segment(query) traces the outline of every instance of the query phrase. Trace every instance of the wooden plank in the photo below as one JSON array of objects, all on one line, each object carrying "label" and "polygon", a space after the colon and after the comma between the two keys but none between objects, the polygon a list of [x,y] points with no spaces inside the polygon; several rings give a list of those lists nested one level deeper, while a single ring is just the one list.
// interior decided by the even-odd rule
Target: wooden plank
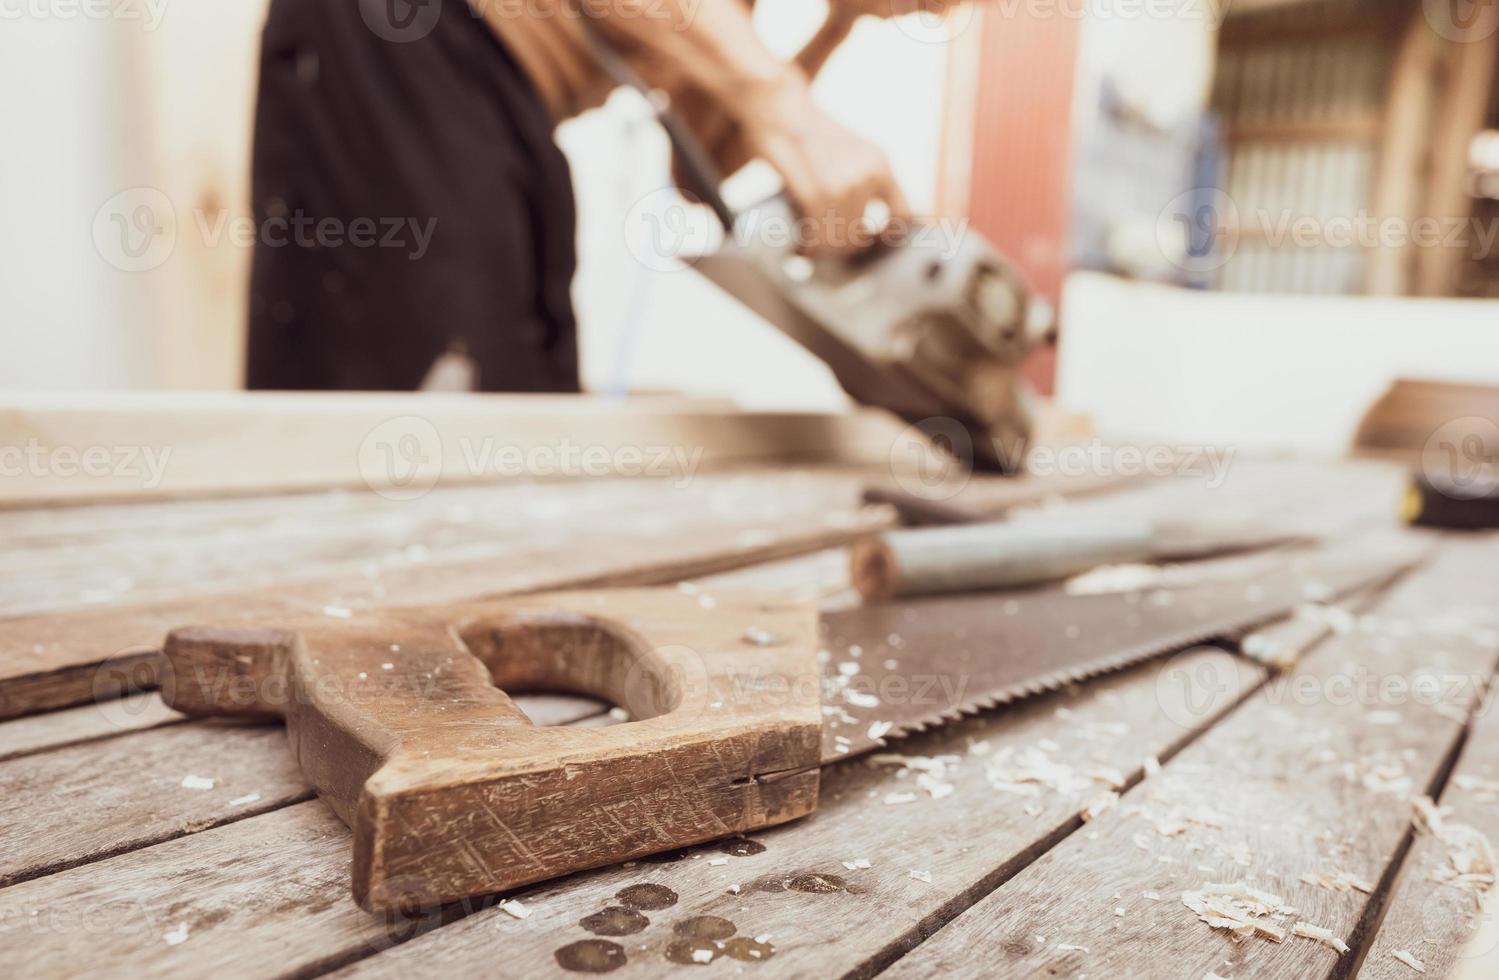
[{"label": "wooden plank", "polygon": [[[0,886],[165,841],[309,799],[312,793],[287,748],[282,726],[193,721],[29,754],[0,763],[0,825],[7,828],[5,848],[0,853]],[[606,714],[608,706],[590,698],[560,695],[517,695],[516,702],[537,725],[565,725]],[[15,728],[26,734],[33,719],[0,724],[0,743],[10,747]]]},{"label": "wooden plank", "polygon": [[186,717],[167,707],[155,692],[140,692],[122,697],[0,723],[0,761],[49,749],[82,743],[181,722]]},{"label": "wooden plank", "polygon": [[1493,18],[1470,27],[1467,37],[1447,47],[1444,84],[1430,134],[1430,157],[1423,214],[1440,218],[1437,240],[1415,250],[1414,294],[1425,296],[1456,296],[1461,268],[1466,261],[1485,257],[1484,247],[1469,224],[1475,202],[1470,179],[1470,150],[1474,137],[1484,128],[1492,98],[1497,53],[1492,38]]},{"label": "wooden plank", "polygon": [[[414,501],[389,500],[372,493],[335,492],[257,498],[0,512],[1,614],[15,615],[81,606],[132,604],[311,582],[329,589],[378,590],[381,575],[446,563],[502,561],[506,555],[572,543],[582,536],[606,531],[629,536],[655,536],[676,526],[735,525],[773,535],[782,521],[832,513],[847,515],[859,511],[863,470],[827,467],[809,470],[780,468],[633,480],[594,479],[437,490]],[[673,511],[663,514],[662,499],[675,501]]]},{"label": "wooden plank", "polygon": [[[995,791],[984,775],[989,761],[1055,739],[1057,756],[1083,771],[1113,768],[1135,778],[1146,756],[1168,752],[1213,716],[1188,717],[1168,687],[1158,692],[1153,670],[1143,668],[913,739],[901,748],[912,755],[958,754],[964,758],[946,779],[955,787],[951,797],[885,806],[885,795],[913,789],[916,774],[857,761],[828,770],[821,809],[813,818],[756,836],[766,851],[715,866],[722,853],[711,845],[676,863],[641,862],[554,883],[521,897],[536,914],[522,922],[494,909],[442,928],[431,943],[410,944],[360,964],[364,971],[396,975],[434,966],[493,965],[499,955],[514,975],[556,974],[555,949],[590,936],[575,924],[628,884],[657,883],[676,891],[680,899],[639,942],[630,939],[635,973],[658,972],[674,936],[670,924],[695,915],[720,915],[736,921],[747,936],[770,932],[777,953],[763,967],[776,975],[838,972],[895,955],[998,868],[1014,867],[1078,824],[1077,810],[1105,784],[1084,778],[1072,793],[1043,790],[1034,799]],[[25,948],[36,976],[61,973],[77,954],[72,933],[29,926],[88,907],[112,938],[92,951],[91,968],[104,976],[149,969],[154,976],[198,976],[217,962],[234,962],[236,975],[252,977],[305,973],[370,956],[389,940],[348,896],[348,832],[314,801],[0,890],[0,948]],[[840,876],[863,892],[759,891],[752,885],[798,874]],[[1204,651],[1179,661],[1185,670],[1220,661],[1228,655]],[[163,934],[185,923],[188,942],[167,946]],[[851,872],[840,862],[869,857],[871,869]],[[1217,691],[1220,712],[1239,694]],[[911,869],[931,872],[931,884],[910,877]],[[1249,687],[1260,677],[1248,669],[1237,675]]]},{"label": "wooden plank", "polygon": [[320,615],[324,609],[439,602],[556,588],[657,583],[823,548],[890,524],[889,509],[860,506],[861,480],[847,472],[808,472],[702,479],[680,488],[643,481],[611,504],[607,494],[574,513],[560,493],[553,509],[535,511],[532,531],[493,545],[485,555],[441,562],[409,561],[324,580],[230,594],[195,595],[155,602],[94,606],[0,618],[0,718],[80,703],[109,693],[122,677],[135,681],[158,643],[172,628],[206,622],[274,623]]},{"label": "wooden plank", "polygon": [[279,726],[230,726],[192,722],[17,758],[0,765],[0,824],[7,828],[5,849],[0,855],[0,885],[31,878],[195,832],[310,798],[311,794],[284,745],[285,737]]},{"label": "wooden plank", "polygon": [[[1451,868],[1451,846],[1429,834],[1417,834],[1403,864],[1375,936],[1357,974],[1360,980],[1409,980],[1419,975],[1393,955],[1405,950],[1424,966],[1426,977],[1463,976],[1492,976],[1499,959],[1499,935],[1493,930],[1499,910],[1494,904],[1495,892],[1482,897],[1477,889],[1461,888],[1437,879]],[[1491,841],[1499,841],[1499,717],[1493,710],[1493,691],[1476,707],[1462,752],[1436,798],[1443,807],[1452,807],[1449,822],[1471,826]]]},{"label": "wooden plank", "polygon": [[[659,450],[683,453],[705,465],[798,458],[886,463],[902,426],[891,416],[872,410],[842,414],[756,413],[680,398],[613,399],[584,396],[456,394],[173,392],[169,393],[10,394],[0,399],[0,447],[5,447],[5,480],[0,482],[0,505],[286,491],[330,487],[376,487],[405,496],[424,486],[503,479],[517,457],[528,479],[543,476],[626,475],[650,463]],[[601,466],[603,473],[571,471]]]},{"label": "wooden plank", "polygon": [[[136,681],[159,641],[173,627],[223,620],[227,609],[248,623],[318,615],[322,609],[451,601],[510,593],[603,584],[651,584],[740,567],[825,548],[891,525],[890,508],[860,505],[869,470],[824,467],[804,470],[754,470],[697,477],[681,485],[672,480],[582,481],[572,484],[438,491],[431,502],[382,502],[372,494],[349,495],[348,506],[317,497],[278,497],[294,510],[283,532],[256,537],[268,512],[263,499],[247,502],[256,519],[206,533],[239,502],[204,501],[185,504],[184,527],[175,528],[171,507],[147,504],[139,527],[130,521],[128,508],[103,508],[109,514],[73,522],[42,510],[57,526],[30,546],[43,550],[76,543],[79,573],[131,582],[109,602],[75,605],[91,578],[61,578],[50,596],[32,593],[28,603],[40,609],[0,617],[0,719],[75,704],[108,694],[122,676]],[[1119,483],[1084,474],[1010,481],[975,477],[954,492],[967,504],[997,510],[1061,498],[1072,491],[1100,499],[1099,488]],[[340,528],[325,541],[306,529],[330,523]],[[233,588],[271,580],[275,586]]]},{"label": "wooden plank", "polygon": [[[1434,75],[1441,48],[1440,39],[1432,30],[1422,10],[1410,9],[1396,50],[1386,93],[1381,139],[1371,200],[1371,212],[1380,218],[1409,223],[1415,219],[1420,207],[1421,175],[1430,123],[1429,117],[1434,96]],[[1367,261],[1365,292],[1388,297],[1410,293],[1412,251],[1407,242],[1374,249]]]},{"label": "wooden plank", "polygon": [[[1438,560],[1397,585],[1359,631],[1336,637],[1305,658],[1296,671],[1268,685],[1087,829],[1059,845],[949,924],[890,971],[897,977],[961,975],[996,969],[1019,974],[1149,975],[1164,962],[1179,976],[1307,977],[1342,973],[1353,960],[1310,938],[1232,940],[1183,906],[1183,893],[1213,882],[1247,883],[1282,897],[1300,912],[1280,921],[1288,931],[1297,920],[1323,926],[1356,950],[1369,939],[1371,899],[1356,888],[1343,891],[1302,882],[1301,876],[1346,873],[1382,888],[1402,853],[1409,822],[1409,797],[1440,780],[1456,746],[1462,722],[1410,695],[1417,678],[1428,675],[1468,685],[1447,695],[1470,698],[1488,677],[1497,650],[1494,631],[1478,628],[1495,599],[1491,544],[1446,547]],[[1403,704],[1385,692],[1407,691]]]}]

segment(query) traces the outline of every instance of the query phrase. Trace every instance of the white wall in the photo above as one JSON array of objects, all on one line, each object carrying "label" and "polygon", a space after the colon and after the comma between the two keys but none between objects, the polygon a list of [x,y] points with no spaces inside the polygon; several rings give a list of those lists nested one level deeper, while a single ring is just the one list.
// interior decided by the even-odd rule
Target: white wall
[{"label": "white wall", "polygon": [[144,150],[148,135],[134,109],[139,92],[138,23],[86,19],[75,11],[75,16],[7,16],[0,21],[0,124],[5,146],[0,168],[0,388],[129,386],[150,383],[151,323],[156,312],[148,286],[140,278],[110,266],[95,248],[92,229],[97,210],[118,191],[147,181]]},{"label": "white wall", "polygon": [[1492,301],[1262,295],[1196,291],[1127,281],[1095,273],[1075,273],[1065,282],[1057,400],[1067,409],[1090,413],[1102,435],[1154,442],[1329,453],[1345,452],[1365,411],[1396,377],[1499,384],[1499,304]]}]

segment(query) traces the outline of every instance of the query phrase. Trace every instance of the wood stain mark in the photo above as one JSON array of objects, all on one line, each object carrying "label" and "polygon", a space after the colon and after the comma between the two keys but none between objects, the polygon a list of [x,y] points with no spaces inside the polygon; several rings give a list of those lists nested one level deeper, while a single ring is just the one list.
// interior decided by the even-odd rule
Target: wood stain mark
[{"label": "wood stain mark", "polygon": [[720,842],[718,848],[721,852],[732,856],[741,857],[752,856],[765,852],[765,845],[757,841],[742,837],[734,837]]},{"label": "wood stain mark", "polygon": [[742,936],[731,939],[726,943],[724,948],[727,955],[736,960],[748,962],[756,962],[768,959],[774,955],[776,949],[770,942]]},{"label": "wood stain mark", "polygon": [[667,960],[680,965],[705,965],[717,958],[724,950],[724,944],[709,940],[681,940],[669,944],[664,952]]},{"label": "wood stain mark", "polygon": [[673,929],[674,933],[687,939],[706,940],[722,940],[734,935],[738,931],[734,923],[721,917],[709,915],[700,915],[681,920],[674,924]]},{"label": "wood stain mark", "polygon": [[616,893],[616,897],[622,905],[628,909],[640,911],[659,911],[675,905],[679,896],[671,889],[659,884],[651,883],[642,883],[625,887]]},{"label": "wood stain mark", "polygon": [[621,906],[608,906],[600,911],[586,916],[579,921],[580,926],[591,933],[601,936],[623,936],[637,933],[645,929],[650,923],[648,917],[633,909]]},{"label": "wood stain mark", "polygon": [[618,944],[607,940],[591,939],[574,942],[556,950],[554,956],[560,967],[570,971],[588,973],[607,973],[624,965],[627,961],[624,948]]},{"label": "wood stain mark", "polygon": [[745,886],[744,891],[752,893],[781,893],[789,890],[809,894],[827,894],[843,892],[854,896],[867,893],[866,887],[849,883],[839,875],[820,872],[797,872],[765,875],[755,879]]}]

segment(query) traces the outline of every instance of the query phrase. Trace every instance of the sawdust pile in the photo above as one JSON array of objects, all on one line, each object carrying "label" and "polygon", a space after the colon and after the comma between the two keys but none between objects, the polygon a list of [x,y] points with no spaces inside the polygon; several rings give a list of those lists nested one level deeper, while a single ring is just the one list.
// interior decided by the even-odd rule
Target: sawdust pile
[{"label": "sawdust pile", "polygon": [[1412,799],[1415,825],[1419,831],[1430,835],[1449,848],[1448,865],[1438,868],[1432,875],[1434,880],[1470,891],[1476,896],[1488,891],[1495,883],[1495,861],[1492,847],[1486,835],[1472,826],[1448,821],[1452,808],[1438,806],[1430,797],[1423,796]]},{"label": "sawdust pile", "polygon": [[1293,935],[1314,940],[1328,946],[1341,954],[1350,950],[1345,942],[1326,927],[1296,919],[1300,910],[1286,904],[1280,896],[1239,883],[1208,883],[1198,890],[1182,892],[1182,903],[1210,927],[1227,931],[1240,940],[1259,935],[1278,943]]}]

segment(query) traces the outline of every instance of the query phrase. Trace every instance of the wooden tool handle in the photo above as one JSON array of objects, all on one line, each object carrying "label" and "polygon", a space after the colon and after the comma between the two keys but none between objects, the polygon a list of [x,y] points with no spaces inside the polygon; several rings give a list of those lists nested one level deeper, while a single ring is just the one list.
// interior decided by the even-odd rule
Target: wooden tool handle
[{"label": "wooden tool handle", "polygon": [[947,593],[1019,586],[1064,577],[1107,563],[1143,560],[1152,556],[1154,527],[1142,522],[1070,522],[1063,525],[1048,523],[992,523],[893,531],[860,540],[851,548],[851,575],[854,585],[867,601],[884,601],[895,597]]},{"label": "wooden tool handle", "polygon": [[[182,629],[168,636],[162,689],[169,705],[192,714],[284,715],[292,748],[310,782],[354,832],[353,892],[359,903],[373,910],[419,907],[500,890],[790,820],[816,808],[821,719],[816,609],[720,595],[711,614],[694,597],[668,589],[560,594],[470,605],[361,614],[273,631]],[[625,707],[633,722],[599,729],[534,727],[505,691],[557,690],[588,694]]]}]

